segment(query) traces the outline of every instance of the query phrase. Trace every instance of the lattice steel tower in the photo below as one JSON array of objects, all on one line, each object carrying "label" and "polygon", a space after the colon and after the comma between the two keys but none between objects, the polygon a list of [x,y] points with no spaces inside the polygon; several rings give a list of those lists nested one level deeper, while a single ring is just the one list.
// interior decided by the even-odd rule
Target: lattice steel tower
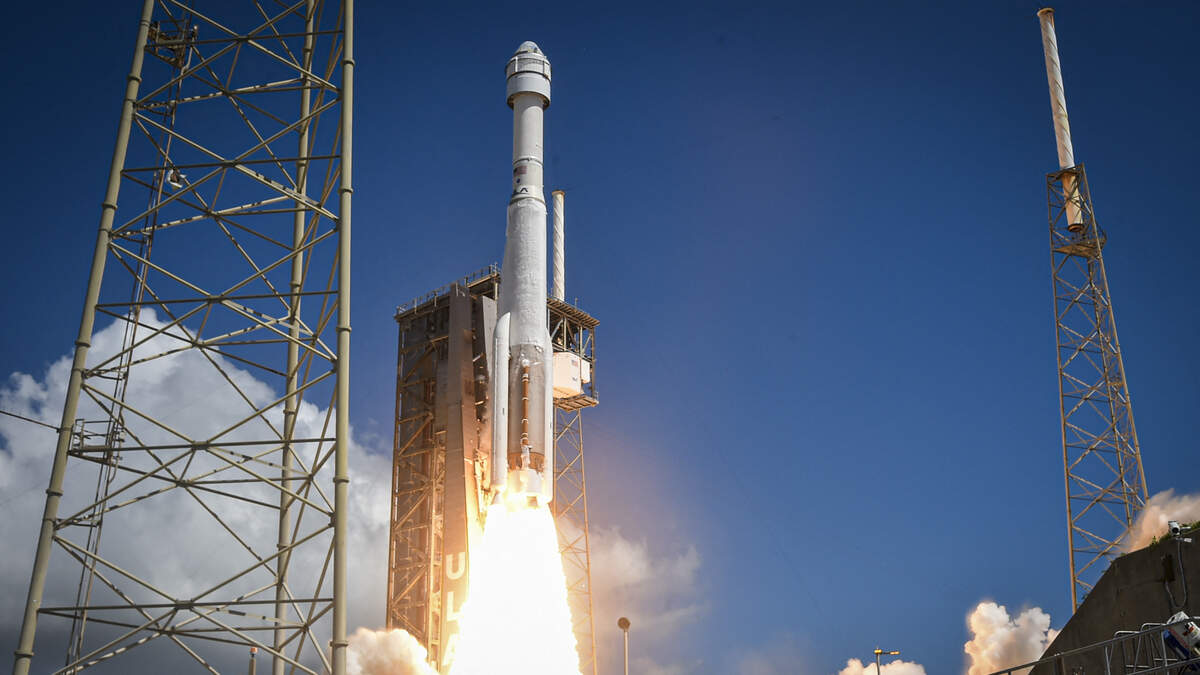
[{"label": "lattice steel tower", "polygon": [[[583,675],[594,675],[599,667],[595,646],[594,606],[591,589],[589,529],[584,448],[583,410],[598,404],[594,377],[584,383],[580,394],[556,398],[554,414],[555,498],[551,505],[555,515],[572,619]],[[595,365],[594,334],[598,321],[590,315],[558,298],[549,300],[552,346],[557,354],[580,356],[588,364]]]},{"label": "lattice steel tower", "polygon": [[1148,496],[1102,254],[1107,236],[1096,222],[1083,164],[1075,164],[1062,82],[1052,8],[1039,11],[1060,170],[1047,175],[1047,189],[1066,498],[1072,605],[1076,608],[1104,570],[1107,561],[1121,553],[1122,542]]},{"label": "lattice steel tower", "polygon": [[[219,3],[144,0],[119,123],[14,667],[22,675],[30,670],[40,622],[38,670],[132,672],[190,663],[210,672],[244,666],[248,647],[258,647],[275,672],[346,672],[346,564],[353,0]],[[97,319],[119,325],[120,344],[92,346]],[[190,394],[163,402],[166,390]],[[186,415],[196,405],[205,415]]]}]

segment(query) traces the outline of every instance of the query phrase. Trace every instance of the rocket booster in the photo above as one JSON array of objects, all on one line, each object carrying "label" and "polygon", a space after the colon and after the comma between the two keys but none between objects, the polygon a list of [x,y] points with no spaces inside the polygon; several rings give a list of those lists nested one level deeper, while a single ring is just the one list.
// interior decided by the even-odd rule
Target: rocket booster
[{"label": "rocket booster", "polygon": [[547,313],[547,211],[543,186],[543,115],[550,102],[551,64],[534,42],[523,42],[507,63],[507,102],[513,111],[512,191],[507,210],[507,226],[491,367],[492,432],[491,503],[499,501],[502,495],[531,504],[547,505],[553,497],[552,356]]}]

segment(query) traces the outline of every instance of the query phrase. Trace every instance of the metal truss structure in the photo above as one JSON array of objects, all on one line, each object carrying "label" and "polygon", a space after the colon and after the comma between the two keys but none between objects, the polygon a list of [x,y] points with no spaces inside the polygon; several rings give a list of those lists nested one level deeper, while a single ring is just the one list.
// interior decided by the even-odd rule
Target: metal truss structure
[{"label": "metal truss structure", "polygon": [[591,380],[584,383],[584,393],[573,397],[555,399],[554,427],[555,479],[553,509],[555,516],[577,646],[583,675],[595,675],[597,668],[590,569],[590,555],[582,409],[596,405],[594,331],[598,323],[593,317],[567,303],[551,298],[549,302],[551,341],[554,351],[576,353],[591,365]]},{"label": "metal truss structure", "polygon": [[[395,317],[399,326],[397,384],[387,598],[387,627],[405,629],[428,649],[430,662],[444,671],[452,658],[457,631],[457,613],[466,594],[471,545],[480,532],[478,504],[489,469],[490,420],[487,380],[491,336],[500,274],[493,265],[399,307]],[[553,506],[581,666],[588,675],[596,673],[591,594],[586,491],[583,456],[582,409],[596,404],[594,377],[579,396],[555,399],[555,498]],[[547,300],[554,351],[570,351],[594,363],[594,318],[573,306],[552,298]]]},{"label": "metal truss structure", "polygon": [[437,319],[431,317],[408,328],[401,324],[398,346],[397,389],[393,457],[386,624],[389,629],[401,628],[412,635],[432,653],[440,643],[441,612],[430,607],[432,598],[440,597],[441,563],[441,515],[444,504],[445,453],[439,451],[434,431],[434,419],[436,414],[437,342],[444,342],[444,330],[439,331]]},{"label": "metal truss structure", "polygon": [[1047,186],[1063,454],[1068,524],[1072,604],[1075,609],[1103,572],[1108,560],[1122,553],[1121,542],[1147,500],[1147,490],[1102,254],[1106,236],[1096,222],[1083,164],[1047,174]]},{"label": "metal truss structure", "polygon": [[[386,626],[404,629],[426,647],[431,663],[442,665],[453,632],[457,606],[465,597],[467,590],[463,564],[446,566],[447,558],[467,560],[470,539],[479,526],[463,517],[468,497],[478,500],[465,489],[468,482],[473,485],[486,474],[486,465],[478,464],[489,455],[475,452],[487,421],[486,393],[487,359],[483,358],[490,342],[478,328],[489,323],[483,318],[485,304],[494,307],[499,281],[498,269],[491,265],[455,283],[438,289],[399,308],[395,317],[399,326],[396,410],[393,459]],[[472,392],[450,387],[450,381],[472,379]],[[453,368],[474,370],[467,378],[449,376]],[[468,349],[459,340],[452,349],[450,335],[463,339],[470,334]],[[477,470],[469,475],[463,470],[468,458]],[[448,455],[454,455],[459,461],[448,464]]]},{"label": "metal truss structure", "polygon": [[[91,667],[123,673],[189,663],[211,673],[243,662],[250,647],[269,658],[273,672],[346,672],[346,565],[353,0],[246,0],[233,7],[226,3],[145,0],[123,103],[14,667],[22,675],[33,663],[35,630],[66,645],[66,658],[38,654],[38,671],[75,672]],[[119,325],[120,344],[91,347],[98,321]]]},{"label": "metal truss structure", "polygon": [[444,436],[436,433],[438,349],[445,346],[447,317],[440,317],[431,311],[427,316],[413,317],[410,323],[401,323],[398,350],[397,388],[392,483],[386,626],[390,629],[401,628],[425,645],[434,663],[438,660],[441,641],[442,613],[440,607],[443,550],[442,537],[445,478]]}]

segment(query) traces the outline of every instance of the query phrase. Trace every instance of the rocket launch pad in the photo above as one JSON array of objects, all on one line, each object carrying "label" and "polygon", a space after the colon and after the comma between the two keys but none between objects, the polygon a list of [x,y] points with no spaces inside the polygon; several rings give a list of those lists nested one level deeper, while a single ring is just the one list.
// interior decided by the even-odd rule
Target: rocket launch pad
[{"label": "rocket launch pad", "polygon": [[506,100],[513,113],[512,185],[508,204],[503,269],[491,266],[399,307],[395,316],[399,327],[396,413],[388,577],[387,626],[406,630],[428,649],[432,664],[445,674],[457,648],[461,608],[469,591],[472,551],[479,551],[487,509],[494,504],[550,505],[555,516],[582,673],[595,673],[581,420],[582,410],[598,403],[593,375],[595,318],[562,300],[562,192],[555,192],[555,297],[547,297],[547,212],[543,179],[543,115],[550,102],[550,63],[535,43],[522,43],[506,65]]}]

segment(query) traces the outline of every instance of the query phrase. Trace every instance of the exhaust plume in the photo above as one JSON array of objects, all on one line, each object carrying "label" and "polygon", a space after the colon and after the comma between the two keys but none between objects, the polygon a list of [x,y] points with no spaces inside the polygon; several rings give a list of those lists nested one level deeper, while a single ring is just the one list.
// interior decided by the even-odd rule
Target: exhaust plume
[{"label": "exhaust plume", "polygon": [[427,651],[411,634],[400,629],[374,631],[366,628],[359,628],[349,639],[347,659],[347,675],[438,675],[427,663]]},{"label": "exhaust plume", "polygon": [[[969,657],[967,675],[987,675],[993,672],[1038,659],[1059,632],[1050,627],[1051,617],[1039,607],[1027,608],[1015,617],[1011,617],[1005,607],[989,600],[978,604],[967,617],[967,623],[973,637],[964,646],[964,650]],[[1020,671],[1019,675],[1028,671]]]},{"label": "exhaust plume", "polygon": [[1175,495],[1173,490],[1169,489],[1152,496],[1147,502],[1131,527],[1122,545],[1122,551],[1128,552],[1147,547],[1155,538],[1165,535],[1168,529],[1168,521],[1173,520],[1183,523],[1200,522],[1200,495]]},{"label": "exhaust plume", "polygon": [[553,517],[547,507],[526,508],[520,505],[496,505],[489,509],[480,548],[473,553],[469,578],[469,594],[461,612],[459,641],[456,650],[447,645],[445,660],[451,664],[451,675],[580,675],[579,661],[567,597],[567,590]]}]

